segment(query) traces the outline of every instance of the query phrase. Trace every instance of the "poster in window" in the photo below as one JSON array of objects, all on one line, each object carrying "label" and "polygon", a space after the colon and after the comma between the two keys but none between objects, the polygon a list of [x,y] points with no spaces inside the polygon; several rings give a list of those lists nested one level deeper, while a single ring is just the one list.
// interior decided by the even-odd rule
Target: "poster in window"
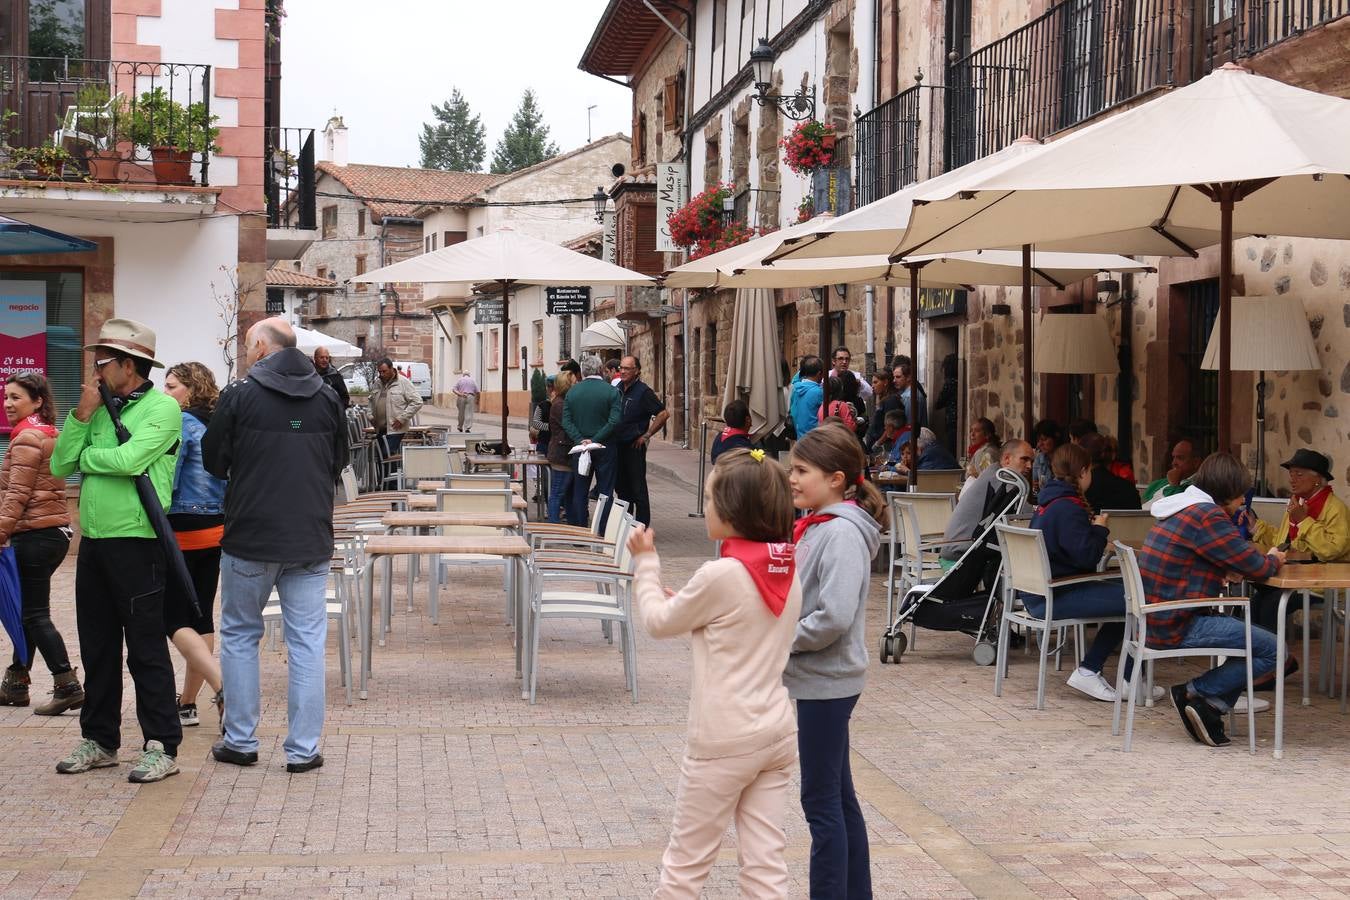
[{"label": "poster in window", "polygon": [[[0,281],[0,383],[14,372],[33,370],[46,374],[46,285],[40,282],[12,281]],[[0,420],[0,434],[7,435],[11,431],[6,421]]]}]

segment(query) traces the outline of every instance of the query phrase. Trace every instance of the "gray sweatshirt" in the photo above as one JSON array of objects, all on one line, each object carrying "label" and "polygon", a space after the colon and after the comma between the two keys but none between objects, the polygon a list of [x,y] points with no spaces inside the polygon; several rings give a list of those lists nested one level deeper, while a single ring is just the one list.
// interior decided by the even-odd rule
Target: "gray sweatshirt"
[{"label": "gray sweatshirt", "polygon": [[871,561],[880,543],[879,525],[861,508],[851,503],[839,503],[817,511],[837,518],[811,526],[797,544],[796,559],[803,600],[792,648],[783,678],[791,698],[812,700],[835,699],[859,695],[864,687],[868,658],[864,630]]}]

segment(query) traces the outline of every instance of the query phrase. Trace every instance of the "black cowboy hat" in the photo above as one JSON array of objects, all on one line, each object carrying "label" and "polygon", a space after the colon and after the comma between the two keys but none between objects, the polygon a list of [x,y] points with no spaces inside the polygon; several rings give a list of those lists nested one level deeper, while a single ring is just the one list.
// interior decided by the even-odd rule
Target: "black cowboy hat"
[{"label": "black cowboy hat", "polygon": [[1306,448],[1302,448],[1296,451],[1293,457],[1288,461],[1281,463],[1281,467],[1287,470],[1294,467],[1305,469],[1316,472],[1329,481],[1333,479],[1331,472],[1332,461],[1325,455]]}]

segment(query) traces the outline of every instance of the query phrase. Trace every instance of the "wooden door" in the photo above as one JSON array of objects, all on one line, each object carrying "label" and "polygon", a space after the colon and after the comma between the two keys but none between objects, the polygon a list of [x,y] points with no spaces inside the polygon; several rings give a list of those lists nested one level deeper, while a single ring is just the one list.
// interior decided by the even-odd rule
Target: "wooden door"
[{"label": "wooden door", "polygon": [[10,119],[9,139],[20,146],[38,146],[51,137],[83,83],[109,83],[111,0],[0,0],[0,81],[0,100],[4,110],[18,113]]}]

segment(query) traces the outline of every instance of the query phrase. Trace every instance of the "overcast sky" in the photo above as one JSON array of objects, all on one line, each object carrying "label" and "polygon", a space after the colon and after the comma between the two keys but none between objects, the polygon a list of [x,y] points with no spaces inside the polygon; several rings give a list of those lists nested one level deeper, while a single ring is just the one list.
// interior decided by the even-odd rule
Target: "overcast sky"
[{"label": "overcast sky", "polygon": [[489,167],[494,148],[526,88],[534,89],[553,139],[564,152],[587,141],[587,107],[591,105],[592,137],[631,130],[630,91],[576,68],[607,0],[490,0],[484,4],[467,0],[380,0],[375,4],[353,0],[286,0],[283,28],[283,126],[321,128],[336,110],[349,127],[349,162],[392,165],[417,165],[420,158],[418,139],[422,123],[431,119],[430,104],[444,101],[456,86],[483,120],[487,152],[483,168]]}]

